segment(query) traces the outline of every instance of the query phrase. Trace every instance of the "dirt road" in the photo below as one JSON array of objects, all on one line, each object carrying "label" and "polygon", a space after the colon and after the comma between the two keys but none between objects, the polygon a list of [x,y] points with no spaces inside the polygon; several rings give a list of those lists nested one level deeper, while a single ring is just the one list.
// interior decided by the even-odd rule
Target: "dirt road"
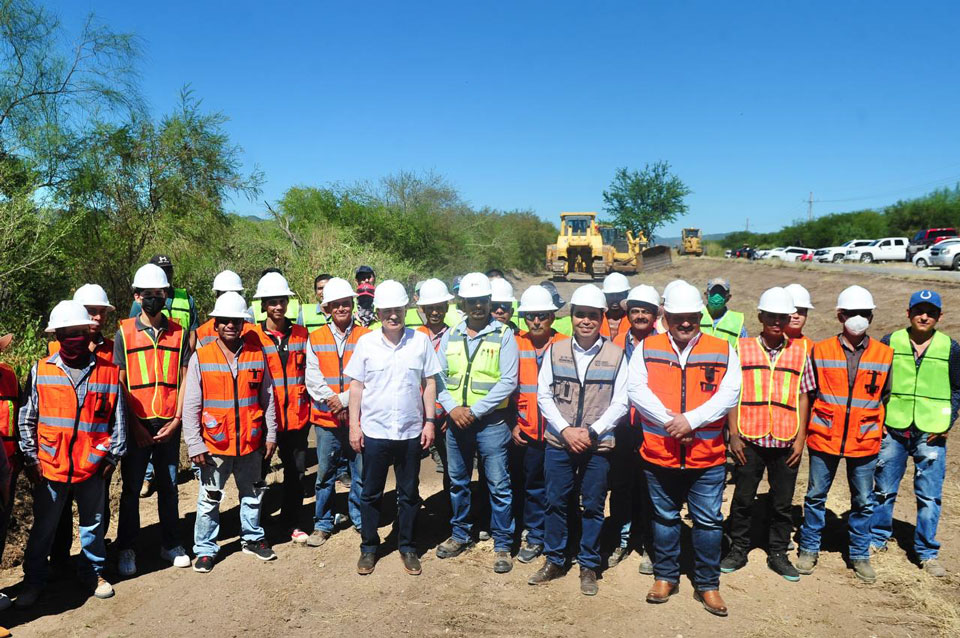
[{"label": "dirt road", "polygon": [[[912,470],[908,470],[896,509],[895,544],[875,561],[880,579],[874,586],[861,585],[844,565],[845,527],[849,498],[841,477],[829,497],[824,549],[816,572],[797,583],[788,583],[766,569],[763,549],[754,549],[747,568],[722,578],[721,589],[731,611],[729,619],[713,618],[691,599],[692,586],[684,575],[679,595],[663,606],[650,606],[642,600],[652,578],[638,574],[636,556],[603,574],[598,597],[580,596],[576,572],[540,589],[526,585],[526,579],[539,565],[517,565],[509,575],[492,573],[492,545],[487,541],[459,558],[439,561],[432,549],[449,534],[446,499],[431,460],[425,459],[421,474],[424,507],[418,525],[424,572],[419,578],[403,574],[392,536],[374,574],[363,578],[354,573],[360,538],[351,530],[340,531],[321,549],[300,548],[283,541],[280,529],[267,525],[280,559],[266,564],[239,552],[236,498],[229,487],[221,536],[222,559],[210,575],[175,569],[142,551],[140,576],[116,582],[117,597],[107,601],[83,598],[72,579],[53,582],[46,597],[30,613],[7,611],[0,621],[22,636],[130,636],[155,635],[234,636],[253,633],[288,636],[370,635],[451,636],[550,636],[582,634],[617,636],[886,636],[957,636],[960,628],[960,463],[949,461],[940,534],[947,579],[929,579],[907,557],[913,530]],[[679,276],[701,285],[711,276],[722,275],[731,278],[734,296],[730,306],[747,311],[749,330],[756,332],[755,304],[765,287],[797,281],[810,288],[816,308],[810,322],[810,335],[821,339],[838,329],[833,308],[838,291],[854,282],[871,288],[880,306],[872,332],[878,336],[903,324],[907,295],[918,286],[912,279],[788,268],[728,261],[690,259],[647,277],[631,278],[660,286]],[[181,484],[182,538],[192,538],[197,483]],[[960,283],[936,284],[949,307],[942,328],[960,336],[960,315],[948,311],[959,300]],[[157,546],[156,497],[142,501],[145,546]],[[797,487],[794,514],[798,521],[807,477],[805,460]],[[19,567],[0,573],[0,584],[8,587],[20,581]],[[568,300],[575,284],[560,284],[560,291]],[[393,517],[391,509],[381,534],[387,535]],[[270,494],[268,510],[276,509],[277,494]],[[761,512],[767,495],[760,494],[757,510]],[[518,293],[533,280],[517,281]],[[337,505],[343,511],[343,491]]]}]

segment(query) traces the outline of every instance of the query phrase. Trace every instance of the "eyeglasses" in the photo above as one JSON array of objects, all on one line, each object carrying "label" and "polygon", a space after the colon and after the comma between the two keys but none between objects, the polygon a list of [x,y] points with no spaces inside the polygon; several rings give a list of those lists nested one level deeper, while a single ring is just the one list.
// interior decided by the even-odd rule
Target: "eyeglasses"
[{"label": "eyeglasses", "polygon": [[600,321],[602,314],[597,311],[592,311],[578,310],[574,312],[574,317],[581,319],[589,319],[595,321]]},{"label": "eyeglasses", "polygon": [[526,321],[530,322],[536,320],[540,321],[544,321],[551,317],[552,313],[548,312],[529,312],[524,314]]},{"label": "eyeglasses", "polygon": [[349,298],[344,299],[340,299],[331,301],[326,303],[331,309],[341,307],[352,307],[353,301]]},{"label": "eyeglasses", "polygon": [[245,321],[243,318],[225,317],[219,317],[215,318],[215,325],[230,324],[236,326],[242,326]]},{"label": "eyeglasses", "polygon": [[506,303],[496,302],[491,305],[491,312],[495,312],[500,311],[506,313],[510,312],[512,309],[512,304]]}]

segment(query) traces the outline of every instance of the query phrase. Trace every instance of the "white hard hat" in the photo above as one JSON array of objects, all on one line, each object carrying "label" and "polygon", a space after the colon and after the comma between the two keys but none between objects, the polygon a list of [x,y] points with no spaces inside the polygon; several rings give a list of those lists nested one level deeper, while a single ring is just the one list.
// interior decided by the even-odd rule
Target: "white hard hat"
[{"label": "white hard hat", "polygon": [[65,300],[59,302],[50,313],[49,322],[45,330],[48,333],[54,333],[57,329],[81,326],[93,326],[97,324],[91,318],[84,305],[78,301],[72,300]]},{"label": "white hard hat", "polygon": [[845,289],[839,294],[837,304],[837,309],[856,310],[872,310],[876,308],[872,295],[867,289],[857,285],[853,285]]},{"label": "white hard hat", "polygon": [[419,296],[417,304],[421,306],[432,305],[448,302],[454,299],[454,296],[450,294],[446,285],[441,279],[432,278],[423,282],[419,290]]},{"label": "white hard hat", "polygon": [[357,295],[348,281],[339,277],[334,277],[329,280],[323,289],[322,300],[323,304],[336,300],[356,297]]},{"label": "white hard hat", "polygon": [[397,308],[409,305],[409,298],[402,284],[394,280],[386,280],[377,285],[374,292],[374,304],[377,309]]},{"label": "white hard hat", "polygon": [[231,270],[224,270],[214,277],[212,289],[215,292],[220,292],[233,291],[238,293],[243,291],[243,285],[240,276]]},{"label": "white hard hat", "polygon": [[527,288],[521,296],[520,303],[517,309],[518,313],[533,312],[554,312],[558,309],[554,303],[552,294],[544,287],[538,285],[534,285]]},{"label": "white hard hat", "polygon": [[493,302],[506,303],[512,303],[516,302],[513,287],[505,278],[496,278],[490,281]]},{"label": "white hard hat", "polygon": [[664,302],[664,311],[673,314],[682,314],[702,312],[704,305],[700,291],[695,287],[685,282],[675,284],[666,291],[666,296]]},{"label": "white hard hat", "polygon": [[243,297],[238,293],[234,291],[227,291],[220,295],[216,300],[213,311],[209,313],[209,317],[230,318],[242,318],[248,321],[253,320],[248,312],[246,303]]},{"label": "white hard hat", "polygon": [[259,279],[253,299],[258,299],[295,296],[294,292],[290,290],[287,280],[282,274],[275,272],[268,272]]},{"label": "white hard hat", "polygon": [[132,287],[136,289],[161,289],[169,287],[169,282],[165,273],[162,268],[154,264],[145,264],[136,271],[133,281]]},{"label": "white hard hat", "polygon": [[73,296],[73,300],[80,303],[85,306],[95,306],[106,307],[112,310],[116,308],[109,302],[106,291],[98,284],[84,284],[76,290]]},{"label": "white hard hat", "polygon": [[773,287],[763,292],[760,297],[757,309],[768,313],[789,315],[797,311],[792,295],[784,287]]},{"label": "white hard hat", "polygon": [[612,272],[604,278],[602,286],[602,292],[606,294],[613,294],[626,292],[630,290],[630,285],[626,276],[618,272]]},{"label": "white hard hat", "polygon": [[576,289],[573,294],[570,301],[571,306],[579,306],[595,308],[602,310],[607,310],[607,303],[603,292],[600,288],[593,284],[585,284]]},{"label": "white hard hat", "polygon": [[461,298],[474,298],[490,296],[492,295],[491,283],[489,279],[485,274],[477,272],[473,272],[464,275],[460,282],[458,294]]},{"label": "white hard hat", "polygon": [[809,291],[804,287],[797,283],[793,283],[786,286],[785,289],[793,296],[794,305],[798,308],[814,309]]},{"label": "white hard hat", "polygon": [[661,301],[665,300],[668,293],[671,290],[679,284],[688,284],[685,280],[679,279],[675,279],[668,283],[663,290],[663,293],[661,297]]},{"label": "white hard hat", "polygon": [[640,302],[649,304],[656,307],[660,305],[661,297],[655,288],[649,285],[638,285],[631,290],[627,298],[627,302]]}]

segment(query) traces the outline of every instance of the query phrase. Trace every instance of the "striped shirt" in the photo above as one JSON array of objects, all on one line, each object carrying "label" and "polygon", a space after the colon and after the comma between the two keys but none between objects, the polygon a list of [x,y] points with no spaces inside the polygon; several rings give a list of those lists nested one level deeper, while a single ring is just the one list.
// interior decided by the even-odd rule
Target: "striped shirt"
[{"label": "striped shirt", "polygon": [[[799,393],[808,393],[813,392],[816,388],[816,379],[813,370],[810,353],[805,362],[799,386]],[[793,445],[795,438],[787,441],[782,441],[774,438],[770,433],[758,439],[749,439],[748,442],[759,447],[768,448],[787,448]],[[760,344],[772,361],[787,343],[786,337],[781,344],[773,348],[769,348],[762,336],[758,340]]]}]

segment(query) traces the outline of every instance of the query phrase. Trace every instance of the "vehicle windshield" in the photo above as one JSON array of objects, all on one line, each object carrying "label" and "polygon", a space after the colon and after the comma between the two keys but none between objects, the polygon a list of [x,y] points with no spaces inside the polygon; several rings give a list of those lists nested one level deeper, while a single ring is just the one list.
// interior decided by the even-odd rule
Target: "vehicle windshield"
[{"label": "vehicle windshield", "polygon": [[572,216],[565,218],[564,222],[569,232],[568,234],[581,236],[586,235],[588,231],[589,225],[592,221],[591,218],[584,216]]}]

